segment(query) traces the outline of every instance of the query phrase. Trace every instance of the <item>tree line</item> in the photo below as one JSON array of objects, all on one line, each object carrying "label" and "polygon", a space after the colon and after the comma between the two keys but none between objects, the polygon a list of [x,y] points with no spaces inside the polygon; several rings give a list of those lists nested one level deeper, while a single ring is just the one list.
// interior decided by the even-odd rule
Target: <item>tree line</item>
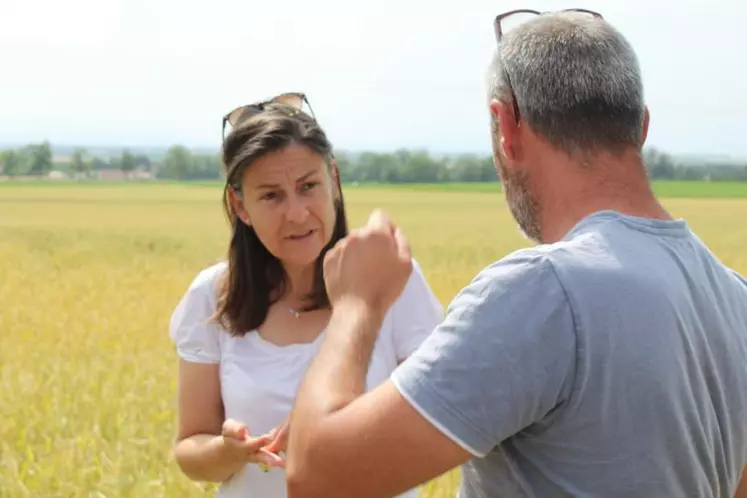
[{"label": "tree line", "polygon": [[[7,177],[44,176],[55,170],[73,178],[94,178],[102,171],[121,171],[125,176],[134,172],[145,172],[149,178],[174,180],[214,180],[224,178],[219,154],[197,153],[182,145],[176,145],[159,155],[136,153],[124,148],[118,155],[101,157],[90,154],[83,148],[76,149],[66,156],[55,156],[50,142],[46,142],[0,151],[0,174]],[[425,183],[448,182],[490,182],[497,181],[492,155],[483,154],[434,155],[424,150],[402,149],[390,152],[335,152],[342,181],[346,183]],[[651,178],[657,180],[678,180],[747,181],[747,165],[741,166],[732,163],[682,164],[673,156],[654,148],[645,149],[644,158]]]}]

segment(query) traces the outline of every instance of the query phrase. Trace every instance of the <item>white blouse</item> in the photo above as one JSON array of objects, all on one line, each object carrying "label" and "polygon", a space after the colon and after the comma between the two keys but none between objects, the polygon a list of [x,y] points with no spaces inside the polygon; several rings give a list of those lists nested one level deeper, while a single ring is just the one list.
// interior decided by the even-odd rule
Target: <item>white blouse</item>
[{"label": "white blouse", "polygon": [[[199,272],[176,307],[170,321],[170,336],[174,342],[179,356],[189,362],[219,364],[222,398],[226,417],[243,422],[254,436],[268,432],[282,422],[290,413],[297,389],[324,336],[323,331],[313,343],[279,346],[262,339],[259,334],[251,332],[242,337],[233,337],[221,327],[206,320],[216,311],[216,286],[218,277],[228,267],[224,261]],[[417,262],[413,260],[413,272],[402,294],[386,315],[372,355],[367,378],[367,390],[371,389],[388,378],[400,362],[411,354],[443,318],[443,309],[427,283]],[[219,487],[218,498],[286,498],[285,470],[273,469],[265,473],[257,465],[247,465]],[[412,490],[399,497],[417,498],[417,490]]]}]

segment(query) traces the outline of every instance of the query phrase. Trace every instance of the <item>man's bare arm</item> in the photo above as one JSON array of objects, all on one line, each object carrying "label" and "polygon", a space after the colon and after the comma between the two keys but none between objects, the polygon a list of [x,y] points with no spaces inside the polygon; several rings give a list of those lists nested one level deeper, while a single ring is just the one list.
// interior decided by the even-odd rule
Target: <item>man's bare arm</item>
[{"label": "man's bare arm", "polygon": [[392,497],[440,475],[468,460],[472,455],[446,436],[416,411],[390,382],[386,382],[368,394],[364,394],[366,374],[376,335],[384,315],[360,303],[351,302],[336,306],[326,333],[326,338],[299,391],[292,417],[286,467],[289,498],[333,497]]},{"label": "man's bare arm", "polygon": [[747,467],[742,470],[742,477],[740,482],[735,493],[734,498],[747,498]]}]

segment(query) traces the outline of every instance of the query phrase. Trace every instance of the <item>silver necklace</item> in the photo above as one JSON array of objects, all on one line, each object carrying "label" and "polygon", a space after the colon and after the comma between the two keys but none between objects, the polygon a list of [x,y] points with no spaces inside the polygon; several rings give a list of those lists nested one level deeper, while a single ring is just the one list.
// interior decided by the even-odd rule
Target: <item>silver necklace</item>
[{"label": "silver necklace", "polygon": [[293,315],[294,315],[297,320],[300,319],[300,311],[296,310],[298,309],[290,308],[289,306],[288,311]]}]

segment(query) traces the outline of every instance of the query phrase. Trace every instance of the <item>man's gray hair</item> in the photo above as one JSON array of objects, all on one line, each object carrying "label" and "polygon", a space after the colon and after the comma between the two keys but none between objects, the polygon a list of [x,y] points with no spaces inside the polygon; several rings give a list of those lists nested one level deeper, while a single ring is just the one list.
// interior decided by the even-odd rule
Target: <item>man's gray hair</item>
[{"label": "man's gray hair", "polygon": [[532,128],[555,146],[570,153],[603,149],[617,152],[626,146],[641,147],[645,109],[641,73],[635,52],[624,36],[607,22],[584,14],[554,13],[540,16],[516,27],[503,36],[489,71],[489,97],[518,104],[520,115]]}]

